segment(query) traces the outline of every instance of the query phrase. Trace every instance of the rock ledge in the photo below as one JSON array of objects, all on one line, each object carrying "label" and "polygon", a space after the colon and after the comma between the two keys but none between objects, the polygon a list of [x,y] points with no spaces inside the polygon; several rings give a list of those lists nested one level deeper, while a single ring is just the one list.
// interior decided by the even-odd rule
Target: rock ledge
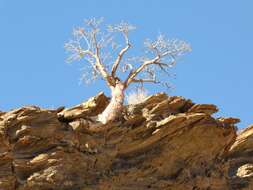
[{"label": "rock ledge", "polygon": [[253,126],[246,129],[237,136],[235,124],[240,121],[235,118],[215,118],[211,115],[219,110],[215,105],[207,104],[195,104],[190,100],[177,96],[170,97],[163,93],[157,94],[149,97],[143,102],[139,104],[126,106],[122,118],[115,122],[107,125],[102,125],[96,121],[96,117],[108,105],[109,99],[101,93],[83,103],[72,108],[61,108],[54,110],[48,110],[33,106],[25,107],[7,112],[0,112],[0,190],[107,190],[144,190],[149,189],[188,190],[212,190],[241,189],[245,190],[253,189]]}]

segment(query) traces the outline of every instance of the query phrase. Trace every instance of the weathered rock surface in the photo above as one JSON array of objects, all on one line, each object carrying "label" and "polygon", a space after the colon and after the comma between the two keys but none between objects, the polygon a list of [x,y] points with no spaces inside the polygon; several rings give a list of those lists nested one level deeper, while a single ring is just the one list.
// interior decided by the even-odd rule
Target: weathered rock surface
[{"label": "weathered rock surface", "polygon": [[33,106],[25,107],[7,112],[0,112],[0,190],[143,190],[147,189],[190,190],[222,190],[253,189],[253,126],[243,131],[237,137],[235,124],[240,121],[235,118],[215,118],[210,115],[218,111],[216,106],[208,104],[195,104],[191,101],[179,96],[170,97],[162,93],[151,96],[142,103],[135,105],[126,106],[122,118],[118,121],[106,125],[96,122],[96,116],[104,110],[110,100],[101,93],[84,103],[69,109],[60,108],[55,110],[47,110]]},{"label": "weathered rock surface", "polygon": [[253,189],[253,126],[250,126],[243,131],[238,134],[236,141],[230,148],[229,154],[227,158],[228,158],[229,168],[230,185],[231,189],[242,189],[244,190]]},{"label": "weathered rock surface", "polygon": [[109,103],[109,98],[106,97],[103,93],[99,93],[98,95],[89,99],[88,101],[73,107],[72,108],[64,109],[60,112],[58,114],[59,119],[63,121],[72,121],[79,118],[87,118],[92,116],[96,116],[102,112],[106,107]]}]

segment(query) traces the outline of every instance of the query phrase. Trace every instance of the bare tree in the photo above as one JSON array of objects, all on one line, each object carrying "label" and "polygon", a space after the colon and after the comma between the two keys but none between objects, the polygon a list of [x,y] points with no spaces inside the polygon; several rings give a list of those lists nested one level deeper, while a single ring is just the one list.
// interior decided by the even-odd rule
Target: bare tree
[{"label": "bare tree", "polygon": [[93,19],[85,20],[85,26],[73,29],[73,38],[65,44],[65,48],[69,54],[67,61],[70,62],[78,60],[85,60],[84,72],[82,76],[85,82],[89,83],[100,77],[101,79],[105,80],[111,91],[112,98],[108,106],[103,113],[99,115],[98,120],[104,124],[114,120],[118,117],[122,110],[123,106],[125,91],[131,83],[146,83],[163,84],[168,86],[168,82],[161,77],[161,73],[164,73],[170,76],[170,68],[174,66],[178,57],[191,50],[191,46],[182,40],[174,39],[168,39],[160,33],[155,40],[146,39],[144,43],[145,51],[142,56],[132,57],[126,57],[126,54],[132,46],[129,37],[129,32],[135,29],[135,26],[125,22],[122,22],[116,25],[103,25],[103,19]]}]

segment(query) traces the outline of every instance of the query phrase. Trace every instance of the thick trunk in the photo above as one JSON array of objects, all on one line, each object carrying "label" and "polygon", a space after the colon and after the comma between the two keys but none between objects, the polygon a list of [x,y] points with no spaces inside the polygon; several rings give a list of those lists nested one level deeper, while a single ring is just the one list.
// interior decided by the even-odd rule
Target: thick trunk
[{"label": "thick trunk", "polygon": [[124,86],[121,82],[117,82],[115,86],[116,87],[111,86],[111,96],[112,96],[111,100],[109,104],[103,112],[98,116],[98,120],[102,123],[105,124],[111,121],[113,121],[119,117],[122,112],[124,100],[124,90],[125,90]]}]

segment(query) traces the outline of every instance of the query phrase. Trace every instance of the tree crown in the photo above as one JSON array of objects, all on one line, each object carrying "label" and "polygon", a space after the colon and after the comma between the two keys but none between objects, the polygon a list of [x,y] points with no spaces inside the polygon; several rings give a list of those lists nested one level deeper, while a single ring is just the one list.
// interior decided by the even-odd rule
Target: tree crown
[{"label": "tree crown", "polygon": [[[66,61],[70,62],[83,60],[87,63],[84,67],[84,71],[82,77],[87,84],[94,80],[100,78],[106,81],[108,86],[115,86],[117,79],[123,82],[126,88],[132,83],[140,83],[142,84],[148,82],[150,83],[163,84],[168,87],[168,81],[164,81],[160,74],[163,73],[169,76],[171,75],[170,68],[176,64],[177,58],[181,56],[187,52],[191,51],[190,45],[184,41],[177,39],[167,39],[164,34],[160,34],[153,40],[147,38],[144,42],[144,46],[145,50],[141,56],[136,56],[134,57],[125,55],[127,52],[133,45],[130,40],[129,35],[131,31],[136,29],[136,27],[126,22],[121,22],[115,25],[103,25],[103,19],[97,19],[93,18],[91,19],[85,20],[83,27],[74,28],[72,38],[65,44],[65,48],[69,55]],[[120,34],[124,41],[124,45],[121,45],[117,34]],[[124,75],[118,74],[121,72],[126,73],[125,78],[120,78]]]}]

